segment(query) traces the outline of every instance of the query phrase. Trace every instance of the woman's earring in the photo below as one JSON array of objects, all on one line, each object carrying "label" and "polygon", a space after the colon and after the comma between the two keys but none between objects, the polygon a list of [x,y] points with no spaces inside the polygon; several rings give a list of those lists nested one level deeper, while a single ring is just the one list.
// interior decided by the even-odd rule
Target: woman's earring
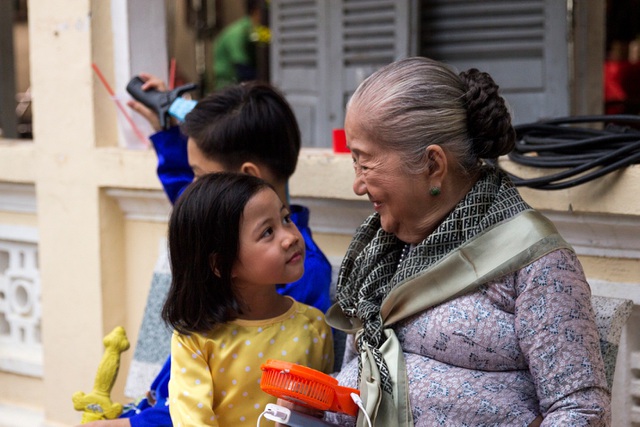
[{"label": "woman's earring", "polygon": [[430,193],[432,196],[436,196],[440,195],[441,191],[440,187],[434,186],[430,188]]}]

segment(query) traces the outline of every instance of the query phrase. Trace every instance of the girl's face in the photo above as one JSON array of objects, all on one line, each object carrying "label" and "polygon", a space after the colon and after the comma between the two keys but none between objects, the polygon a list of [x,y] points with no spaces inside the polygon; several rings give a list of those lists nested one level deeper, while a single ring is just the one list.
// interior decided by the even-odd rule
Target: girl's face
[{"label": "girl's face", "polygon": [[291,283],[299,279],[304,274],[304,260],[305,248],[304,241],[299,231],[290,218],[290,214],[288,209],[273,190],[267,188],[255,194],[245,206],[240,224],[239,253],[232,269],[232,274],[234,286],[245,287]]}]

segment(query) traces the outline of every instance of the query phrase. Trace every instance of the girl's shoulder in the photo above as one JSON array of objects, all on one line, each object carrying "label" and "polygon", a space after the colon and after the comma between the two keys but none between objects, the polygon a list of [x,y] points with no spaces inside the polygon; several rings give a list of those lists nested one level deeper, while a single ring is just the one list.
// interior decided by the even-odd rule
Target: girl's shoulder
[{"label": "girl's shoulder", "polygon": [[324,313],[315,307],[306,304],[298,301],[290,297],[287,297],[293,300],[293,310],[299,315],[307,316],[323,322],[325,318]]},{"label": "girl's shoulder", "polygon": [[303,322],[307,324],[314,325],[319,329],[330,329],[327,323],[326,324],[324,313],[318,309],[312,306],[293,300],[292,308],[295,315],[290,318],[295,319],[299,322]]}]

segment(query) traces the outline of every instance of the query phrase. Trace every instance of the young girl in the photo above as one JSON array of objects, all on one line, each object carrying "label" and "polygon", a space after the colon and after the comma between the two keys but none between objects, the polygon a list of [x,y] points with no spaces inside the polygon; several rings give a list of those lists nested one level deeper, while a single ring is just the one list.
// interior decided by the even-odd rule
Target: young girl
[{"label": "young girl", "polygon": [[291,221],[289,211],[271,186],[261,179],[246,174],[218,173],[203,176],[189,186],[177,201],[169,222],[169,249],[173,280],[162,314],[163,318],[174,330],[171,349],[172,361],[169,389],[170,412],[174,426],[254,426],[267,403],[275,403],[276,399],[260,390],[261,366],[268,359],[279,359],[301,364],[328,373],[332,372],[333,354],[332,334],[320,311],[277,293],[275,285],[297,281],[304,272],[304,239]]}]

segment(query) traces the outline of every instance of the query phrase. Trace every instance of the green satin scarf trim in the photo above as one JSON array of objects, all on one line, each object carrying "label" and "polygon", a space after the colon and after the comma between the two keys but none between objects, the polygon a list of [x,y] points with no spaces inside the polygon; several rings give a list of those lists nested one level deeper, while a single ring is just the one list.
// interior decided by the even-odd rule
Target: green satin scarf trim
[{"label": "green satin scarf trim", "polygon": [[489,229],[459,247],[423,273],[412,277],[406,281],[397,285],[382,302],[381,313],[385,325],[389,325],[437,304],[475,288],[486,282],[516,271],[555,249],[572,248],[558,233],[555,227],[546,217],[534,210],[525,210],[512,218]]},{"label": "green satin scarf trim", "polygon": [[[509,219],[490,228],[457,248],[429,269],[398,284],[383,300],[380,311],[385,327],[473,289],[485,283],[516,271],[555,250],[571,247],[558,233],[555,227],[546,217],[534,210],[526,210]],[[384,328],[387,339],[380,348],[389,368],[394,388],[392,397],[381,390],[379,371],[368,348],[360,349],[362,366],[360,390],[365,407],[374,425],[406,427],[413,426],[404,360],[401,347],[392,329]],[[348,333],[360,333],[362,326],[358,318],[346,318],[337,302],[326,313],[327,324]],[[361,413],[357,423],[358,427],[367,425]]]}]

